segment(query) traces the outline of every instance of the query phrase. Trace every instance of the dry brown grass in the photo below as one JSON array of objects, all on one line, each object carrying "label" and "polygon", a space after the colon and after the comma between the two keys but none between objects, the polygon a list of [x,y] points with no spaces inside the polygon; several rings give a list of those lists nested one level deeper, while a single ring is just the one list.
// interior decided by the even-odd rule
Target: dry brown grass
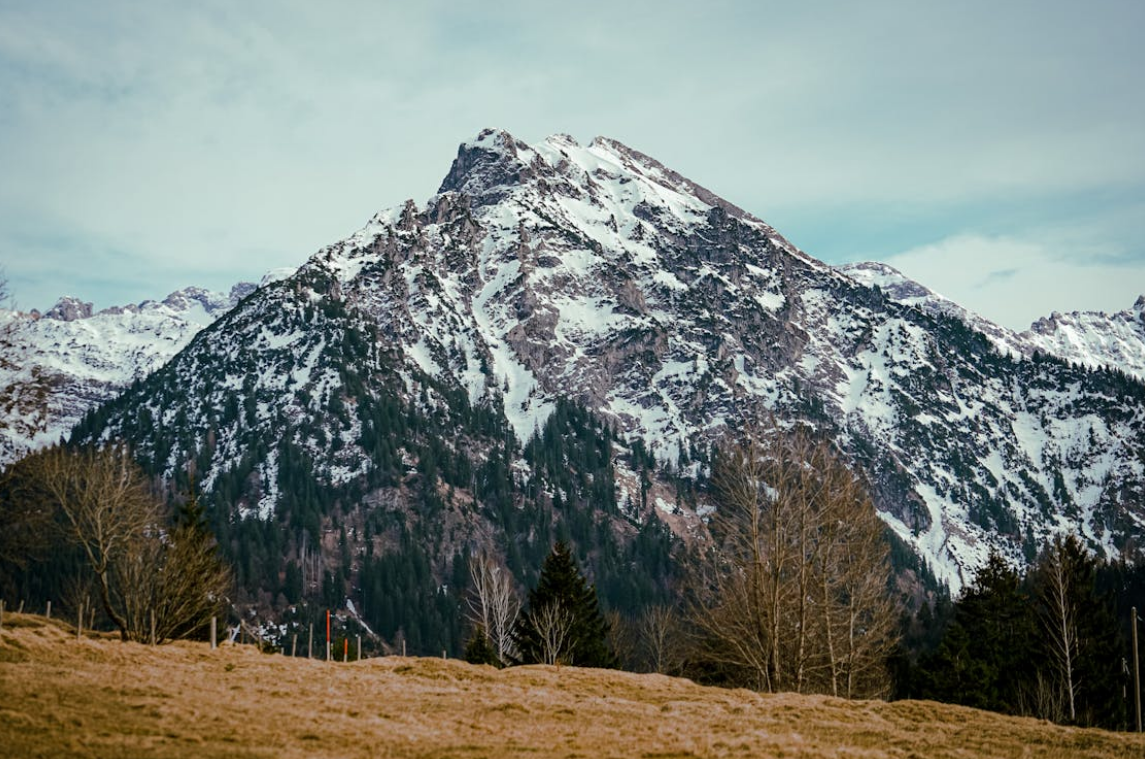
[{"label": "dry brown grass", "polygon": [[154,647],[91,637],[78,641],[66,625],[36,617],[6,614],[0,642],[0,757],[516,757],[807,757],[1145,757],[1145,737],[1069,728],[929,702],[853,702],[823,697],[768,695],[703,687],[679,678],[571,668],[525,667],[501,671],[454,661],[391,657],[344,665],[258,654],[252,647],[226,646],[212,652],[205,644],[183,643]]}]

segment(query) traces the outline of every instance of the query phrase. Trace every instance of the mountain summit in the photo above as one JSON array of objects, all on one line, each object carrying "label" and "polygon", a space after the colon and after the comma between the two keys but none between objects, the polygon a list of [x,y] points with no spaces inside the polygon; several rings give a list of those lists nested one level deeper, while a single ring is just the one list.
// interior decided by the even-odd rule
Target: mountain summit
[{"label": "mountain summit", "polygon": [[[701,476],[707,448],[762,418],[808,422],[832,435],[872,483],[879,512],[892,531],[956,589],[992,548],[1021,563],[1050,535],[1073,530],[1106,554],[1136,553],[1145,511],[1145,384],[1119,371],[1076,366],[1045,353],[1008,352],[979,324],[898,298],[803,254],[764,222],[616,140],[597,138],[586,147],[561,134],[529,146],[504,131],[485,130],[461,147],[437,195],[377,214],[362,230],[319,251],[293,275],[263,287],[198,336],[173,361],[80,426],[77,438],[127,435],[156,470],[172,475],[189,460],[199,460],[204,489],[224,488],[242,519],[284,520],[300,476],[316,488],[340,487],[338,513],[350,523],[384,503],[408,503],[407,471],[419,470],[423,487],[450,488],[459,537],[502,506],[500,497],[567,500],[551,482],[528,489],[538,463],[476,429],[434,450],[481,472],[503,452],[513,496],[483,493],[479,478],[448,480],[426,466],[414,442],[386,441],[379,405],[398,404],[419,419],[446,418],[463,431],[478,418],[504,420],[519,445],[544,432],[570,403],[585,408],[617,436],[610,449],[620,518],[640,526],[653,508],[682,533],[696,529],[705,504],[642,485],[624,451],[646,450],[678,478]],[[376,474],[391,454],[405,464],[383,476]],[[310,529],[332,530],[334,516],[323,512]]]}]

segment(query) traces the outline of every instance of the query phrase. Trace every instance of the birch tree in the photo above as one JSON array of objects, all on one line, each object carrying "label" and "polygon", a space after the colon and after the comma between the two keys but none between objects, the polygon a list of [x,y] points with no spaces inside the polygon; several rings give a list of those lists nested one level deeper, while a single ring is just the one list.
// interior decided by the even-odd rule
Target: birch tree
[{"label": "birch tree", "polygon": [[485,553],[470,558],[469,568],[473,591],[467,600],[471,620],[486,636],[499,662],[503,666],[509,663],[517,654],[512,635],[520,609],[520,600],[516,592],[513,579],[509,570]]},{"label": "birch tree", "polygon": [[1036,581],[1038,588],[1038,614],[1045,642],[1068,720],[1074,722],[1077,716],[1076,701],[1079,684],[1077,669],[1080,655],[1080,640],[1078,620],[1079,607],[1078,598],[1080,588],[1076,587],[1084,574],[1085,550],[1073,535],[1064,540],[1058,535],[1043,552],[1036,568]]}]

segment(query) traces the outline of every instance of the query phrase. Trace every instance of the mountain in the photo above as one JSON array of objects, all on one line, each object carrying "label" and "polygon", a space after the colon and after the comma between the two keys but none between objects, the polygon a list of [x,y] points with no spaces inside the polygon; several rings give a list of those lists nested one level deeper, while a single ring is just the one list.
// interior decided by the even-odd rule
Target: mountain
[{"label": "mountain", "polygon": [[1103,367],[1117,369],[1145,381],[1145,295],[1140,296],[1131,308],[1112,314],[1089,312],[1054,313],[1033,323],[1027,331],[1015,332],[994,324],[907,277],[889,265],[878,262],[861,262],[837,267],[840,271],[869,286],[878,286],[891,298],[901,303],[918,307],[932,314],[956,317],[989,338],[999,350],[1030,359],[1038,352],[1054,356],[1068,362],[1091,368]]},{"label": "mountain", "polygon": [[0,365],[0,387],[7,387],[36,371],[48,380],[50,390],[46,412],[20,408],[9,409],[0,431],[0,465],[13,461],[28,450],[63,439],[89,409],[118,395],[133,381],[149,375],[184,347],[201,330],[256,289],[254,284],[240,283],[224,294],[193,287],[173,292],[163,300],[109,308],[93,314],[92,304],[73,297],[62,297],[46,314],[0,311],[0,321],[11,330],[9,350],[13,359]]},{"label": "mountain", "polygon": [[[436,195],[379,213],[360,231],[321,250],[289,278],[264,286],[196,336],[171,362],[83,421],[74,434],[80,440],[126,435],[151,469],[179,481],[191,461],[228,537],[258,534],[266,556],[248,556],[249,574],[273,598],[285,561],[308,569],[309,585],[342,571],[328,586],[366,602],[361,560],[400,545],[412,562],[432,560],[439,581],[462,550],[499,543],[532,556],[560,530],[575,531],[598,556],[620,557],[653,515],[684,537],[702,532],[703,480],[711,446],[757,422],[804,420],[834,437],[869,478],[882,519],[955,590],[993,549],[1024,563],[1050,535],[1073,530],[1105,554],[1136,556],[1145,512],[1145,383],[1123,371],[1074,365],[1050,352],[1011,350],[979,320],[911,303],[803,254],[765,223],[632,148],[603,137],[584,147],[560,134],[530,147],[503,131],[487,130],[462,146]],[[607,548],[603,524],[624,538]]]}]

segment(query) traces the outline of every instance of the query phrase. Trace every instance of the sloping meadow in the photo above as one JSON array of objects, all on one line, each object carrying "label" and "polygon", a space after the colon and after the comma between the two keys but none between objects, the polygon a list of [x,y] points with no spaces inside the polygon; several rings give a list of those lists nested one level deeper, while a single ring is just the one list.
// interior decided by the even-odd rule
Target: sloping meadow
[{"label": "sloping meadow", "polygon": [[333,663],[258,653],[253,646],[225,645],[212,652],[207,644],[186,642],[154,647],[87,635],[80,640],[68,625],[34,616],[6,614],[0,634],[0,755],[16,757],[86,756],[97,757],[305,757],[505,757],[522,756],[725,757],[835,756],[880,757],[1145,757],[1145,737],[1066,727],[929,702],[852,701],[789,694],[771,695],[703,687],[684,679],[567,667],[525,667],[501,670],[449,660],[392,657]]}]

